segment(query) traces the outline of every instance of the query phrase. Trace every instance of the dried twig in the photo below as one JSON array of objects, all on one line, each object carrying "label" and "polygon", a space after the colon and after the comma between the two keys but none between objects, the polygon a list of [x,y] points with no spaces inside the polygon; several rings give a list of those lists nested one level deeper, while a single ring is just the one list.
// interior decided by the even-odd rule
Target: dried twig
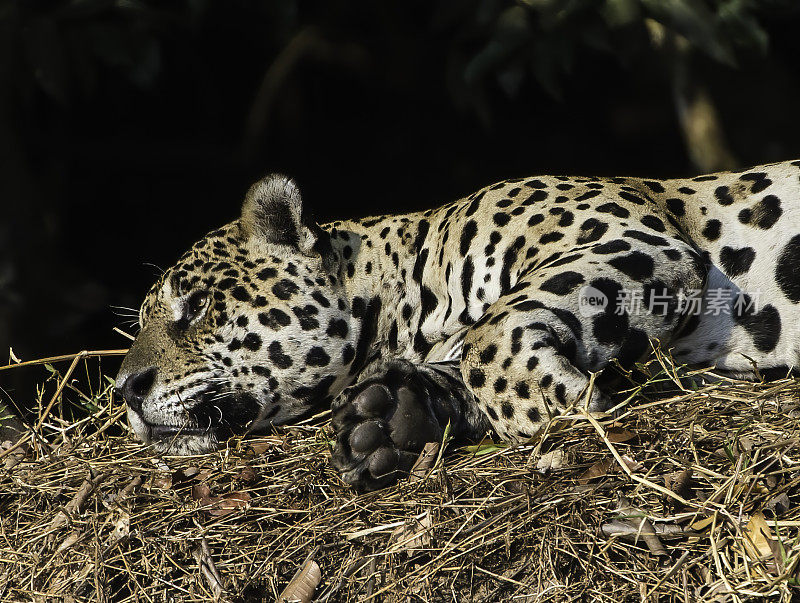
[{"label": "dried twig", "polygon": [[215,601],[219,599],[225,591],[222,579],[216,567],[207,539],[202,537],[198,546],[192,548],[192,555],[196,561],[202,574],[214,596]]}]

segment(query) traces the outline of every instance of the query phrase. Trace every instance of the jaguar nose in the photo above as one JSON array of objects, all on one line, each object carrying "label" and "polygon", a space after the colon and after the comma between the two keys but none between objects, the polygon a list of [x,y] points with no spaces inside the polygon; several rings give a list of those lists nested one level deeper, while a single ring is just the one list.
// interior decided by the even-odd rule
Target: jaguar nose
[{"label": "jaguar nose", "polygon": [[157,372],[156,367],[150,367],[141,371],[129,375],[117,390],[124,398],[128,406],[133,410],[140,414],[144,399],[149,394],[155,383]]}]

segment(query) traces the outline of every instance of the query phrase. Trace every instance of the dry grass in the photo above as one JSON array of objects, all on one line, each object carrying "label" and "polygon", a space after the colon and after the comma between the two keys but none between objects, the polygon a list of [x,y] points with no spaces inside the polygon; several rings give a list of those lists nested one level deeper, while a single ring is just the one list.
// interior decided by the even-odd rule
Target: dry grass
[{"label": "dry grass", "polygon": [[[294,572],[312,552],[322,574],[315,601],[788,601],[797,596],[800,553],[800,413],[796,380],[757,384],[726,380],[692,389],[671,378],[672,366],[664,357],[650,364],[650,389],[634,392],[618,409],[617,418],[575,415],[553,423],[541,441],[512,449],[487,444],[468,450],[451,447],[425,479],[360,496],[341,483],[329,463],[329,433],[324,421],[280,431],[267,437],[233,440],[219,453],[189,458],[159,458],[140,446],[120,426],[123,408],[109,399],[108,382],[89,391],[54,373],[43,389],[37,430],[29,431],[20,447],[4,453],[0,485],[0,600],[158,601],[275,600]],[[80,420],[63,420],[69,399],[82,400],[92,413]],[[96,372],[97,359],[81,358],[71,369]],[[668,384],[673,393],[652,394]]]}]

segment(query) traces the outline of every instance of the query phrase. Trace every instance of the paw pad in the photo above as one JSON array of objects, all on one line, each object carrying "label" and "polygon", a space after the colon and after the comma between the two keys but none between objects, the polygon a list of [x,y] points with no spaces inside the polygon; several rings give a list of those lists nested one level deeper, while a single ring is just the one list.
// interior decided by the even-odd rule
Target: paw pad
[{"label": "paw pad", "polygon": [[367,381],[345,391],[333,406],[332,424],[336,432],[336,442],[333,452],[333,464],[341,471],[343,480],[361,490],[373,490],[391,484],[407,474],[426,443],[441,439],[441,430],[424,396],[424,388],[416,386],[407,379],[400,384],[388,385],[376,380]]}]

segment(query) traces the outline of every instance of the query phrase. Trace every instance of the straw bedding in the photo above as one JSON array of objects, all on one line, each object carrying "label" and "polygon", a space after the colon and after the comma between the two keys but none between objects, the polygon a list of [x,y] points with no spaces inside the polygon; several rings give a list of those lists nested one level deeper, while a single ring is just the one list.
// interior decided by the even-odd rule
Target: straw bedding
[{"label": "straw bedding", "polygon": [[111,394],[110,380],[100,375],[100,354],[83,354],[68,366],[55,364],[40,389],[38,414],[21,437],[4,443],[0,474],[0,601],[277,601],[281,594],[307,600],[309,593],[283,591],[296,571],[305,563],[314,601],[789,601],[799,596],[800,524],[800,415],[798,382],[789,378],[767,383],[700,379],[700,373],[678,379],[669,358],[660,355],[642,369],[646,379],[623,396],[614,414],[588,416],[578,408],[551,423],[544,435],[530,444],[509,448],[486,441],[466,449],[447,442],[443,450],[430,450],[413,477],[391,488],[359,496],[339,480],[329,463],[330,430],[323,417],[264,436],[230,441],[225,449],[205,456],[159,458],[133,440],[124,424],[124,408]]}]

